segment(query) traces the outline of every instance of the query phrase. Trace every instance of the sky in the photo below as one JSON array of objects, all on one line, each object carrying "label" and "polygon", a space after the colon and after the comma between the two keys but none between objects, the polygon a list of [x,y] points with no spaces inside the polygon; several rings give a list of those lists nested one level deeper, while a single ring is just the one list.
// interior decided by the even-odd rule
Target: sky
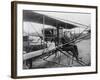
[{"label": "sky", "polygon": [[[66,20],[64,21],[71,22],[69,21],[73,22],[78,23],[85,25],[90,26],[91,22],[91,14],[87,13],[78,13],[72,12],[74,13],[70,12],[65,12],[67,13],[63,12],[65,13],[61,12],[50,12],[38,11],[34,11],[37,13],[43,14],[48,16],[54,18],[61,20]],[[29,33],[36,33],[37,32],[41,34],[41,30],[43,29],[43,24],[35,23],[36,22],[32,22],[26,21],[28,22],[25,21],[23,22],[24,26],[23,24],[24,29],[23,27],[24,31],[24,32]],[[86,28],[82,26],[83,27],[72,29],[71,31],[77,32],[75,33],[81,32]],[[48,25],[44,25],[44,28],[52,27],[53,26]]]}]

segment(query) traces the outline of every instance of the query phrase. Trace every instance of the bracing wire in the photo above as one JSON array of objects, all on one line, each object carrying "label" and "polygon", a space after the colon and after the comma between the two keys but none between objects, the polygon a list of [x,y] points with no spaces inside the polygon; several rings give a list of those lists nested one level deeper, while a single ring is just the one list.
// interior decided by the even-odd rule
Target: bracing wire
[{"label": "bracing wire", "polygon": [[[69,42],[62,45],[58,45],[56,48],[56,49],[59,48],[64,45],[69,44],[82,38],[80,36],[83,34],[84,30],[85,32],[88,27],[87,25],[82,24],[78,23],[68,20],[60,19],[62,20],[71,22],[77,24],[81,25],[86,27],[78,36],[77,38]],[[35,28],[31,22],[31,26],[33,26],[32,29],[35,30],[35,31],[38,35],[40,38],[41,36]],[[58,19],[59,19],[59,18],[58,17]],[[49,46],[50,46],[50,45],[49,44]]]}]

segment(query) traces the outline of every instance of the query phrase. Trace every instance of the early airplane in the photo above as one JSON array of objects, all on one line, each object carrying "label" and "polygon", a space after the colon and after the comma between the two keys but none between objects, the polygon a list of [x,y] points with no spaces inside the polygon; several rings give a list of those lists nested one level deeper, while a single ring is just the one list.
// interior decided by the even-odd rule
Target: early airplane
[{"label": "early airplane", "polygon": [[[43,14],[37,13],[33,11],[29,11],[25,10],[23,12],[23,21],[27,21],[34,22],[45,25],[49,25],[54,27],[50,28],[43,28],[41,32],[43,33],[41,34],[39,34],[36,30],[36,34],[29,34],[25,36],[23,36],[23,48],[24,52],[23,57],[24,62],[26,65],[29,64],[29,68],[32,68],[32,59],[35,58],[41,58],[46,61],[47,61],[46,59],[50,57],[52,55],[57,53],[57,51],[59,51],[66,56],[69,56],[76,57],[72,59],[77,62],[81,65],[89,65],[87,64],[81,60],[79,59],[78,54],[78,50],[76,45],[75,44],[79,42],[88,36],[89,36],[90,32],[90,30],[88,30],[88,26],[86,25],[81,24],[79,23],[75,23],[71,21],[68,21],[57,18],[55,17],[54,19],[52,16],[48,16]],[[84,30],[76,35],[77,34],[70,32],[72,31],[66,31],[72,29],[73,29],[78,27],[85,27]],[[34,40],[32,39],[28,39],[32,36],[34,36]],[[87,32],[84,34],[82,33]],[[63,52],[66,51],[67,53]],[[63,30],[66,29],[65,31]],[[56,63],[59,64],[61,63]]]}]

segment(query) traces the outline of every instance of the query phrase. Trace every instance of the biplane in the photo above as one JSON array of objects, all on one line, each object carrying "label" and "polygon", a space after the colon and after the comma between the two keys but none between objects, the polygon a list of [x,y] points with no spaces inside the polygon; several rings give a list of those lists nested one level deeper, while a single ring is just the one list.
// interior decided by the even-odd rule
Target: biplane
[{"label": "biplane", "polygon": [[[35,22],[36,23],[42,24],[43,28],[41,30],[41,34],[36,31],[36,33],[25,33],[28,35],[23,35],[23,64],[27,66],[27,68],[31,69],[32,67],[32,61],[34,61],[36,59],[41,59],[47,62],[49,62],[59,65],[67,66],[69,65],[63,64],[61,63],[60,58],[58,62],[50,61],[47,59],[49,58],[53,55],[55,55],[56,58],[59,53],[62,54],[68,58],[70,58],[72,61],[72,65],[74,60],[74,62],[78,63],[78,65],[86,66],[90,65],[88,64],[83,61],[82,62],[82,58],[78,57],[78,49],[76,43],[77,43],[85,39],[90,38],[91,29],[90,31],[89,26],[74,22],[67,20],[62,19],[55,17],[50,16],[39,13],[37,13],[38,11],[37,12],[28,10],[23,10],[23,21]],[[75,29],[76,28],[84,28],[84,30],[79,33],[77,33],[77,34],[69,30]],[[46,28],[43,26],[48,25],[52,26],[53,27]],[[69,64],[70,67],[71,65]]]}]

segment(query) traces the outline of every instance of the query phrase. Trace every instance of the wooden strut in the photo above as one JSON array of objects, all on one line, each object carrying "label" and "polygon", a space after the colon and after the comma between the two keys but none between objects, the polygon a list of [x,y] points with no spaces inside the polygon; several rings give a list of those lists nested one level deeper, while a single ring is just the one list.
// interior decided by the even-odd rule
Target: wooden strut
[{"label": "wooden strut", "polygon": [[[68,54],[66,54],[66,52],[65,54],[62,50],[58,49],[64,45],[69,44],[73,42],[77,42],[81,41],[83,37],[84,38],[86,36],[80,37],[81,35],[87,28],[86,29],[82,31],[78,37],[76,39],[62,45],[56,45],[58,46],[54,49],[50,51],[45,53],[45,52],[41,54],[43,55],[40,55],[40,58],[48,62],[52,62],[56,64],[63,65],[65,64],[60,64],[60,61],[59,63],[51,61],[48,61],[47,58],[48,58],[52,55],[55,54],[56,49],[57,50],[64,54],[65,56],[69,57],[68,55],[69,54],[70,54],[70,56],[73,56],[69,53],[67,52]],[[81,60],[76,61],[78,60],[74,59],[71,58],[73,57],[71,57],[70,58],[73,60],[84,66],[88,65],[87,64]],[[32,59],[29,59],[30,64],[30,68],[32,68]],[[44,27],[44,16],[43,18],[43,29]],[[58,44],[59,42],[59,35],[57,35],[58,37]],[[44,56],[48,56],[45,58],[41,58]],[[59,34],[59,29],[57,30],[58,32]],[[78,39],[79,41],[77,41]],[[59,28],[59,27],[58,26],[58,28]],[[39,35],[39,34],[38,33],[38,35]]]},{"label": "wooden strut", "polygon": [[[87,64],[81,60],[77,59],[79,60],[73,59],[75,61],[83,66],[86,66]],[[59,48],[59,52],[60,50],[62,54],[63,53],[65,56],[69,56],[67,55],[69,54],[70,56],[74,56],[68,52],[67,52],[68,54],[67,54],[65,53],[61,50]],[[71,59],[73,58],[71,57],[70,57]]]},{"label": "wooden strut", "polygon": [[[74,40],[69,42],[69,43],[65,43],[66,44],[60,45],[55,48],[47,52],[43,52],[42,55],[37,56],[37,58],[39,58],[48,62],[51,62],[56,64],[63,65],[63,66],[66,66],[64,64],[60,64],[61,63],[53,62],[53,61],[49,61],[46,59],[49,58],[51,55],[53,55],[53,54],[58,54],[56,53],[58,49],[58,51],[59,51],[64,54],[65,56],[69,57],[69,55],[72,56],[69,52],[68,54],[64,53],[62,50],[59,49],[64,45],[72,43],[73,41],[76,41],[76,43],[79,42],[82,40],[82,38],[86,37],[88,35],[78,38],[79,41]],[[87,66],[88,64],[85,63],[85,62],[83,62],[83,61],[79,60],[78,61],[76,59],[73,59],[75,61],[84,66]],[[32,68],[32,59],[29,59],[29,61],[31,61],[30,63],[30,68]],[[43,57],[46,57],[46,58],[43,58]],[[71,57],[70,58],[72,59]],[[68,55],[69,54],[69,55]],[[47,57],[46,57],[47,56]]]},{"label": "wooden strut", "polygon": [[[70,54],[70,56],[72,56],[73,55],[67,52],[68,54],[65,53],[62,50],[60,50],[60,47],[61,47],[66,44],[64,44],[63,45],[59,47],[60,46],[56,47],[55,49],[51,50],[52,51],[46,52],[46,53],[43,53],[45,57],[47,55],[47,57],[45,58],[44,59],[42,58],[43,57],[43,55],[41,55],[41,59],[45,60],[45,61],[51,62],[51,61],[46,60],[48,58],[52,55],[56,53],[57,50],[64,54],[65,56],[69,57],[68,54]],[[73,59],[75,61],[84,66],[86,66],[89,65],[82,61],[82,60],[78,60],[78,61],[76,59]],[[79,38],[79,41],[76,42],[77,43],[77,42],[80,42],[82,40],[82,38],[86,37],[87,35],[84,36]],[[69,42],[69,45],[73,41]],[[58,63],[55,62],[52,62],[58,64]],[[66,43],[67,45],[68,43]],[[72,59],[71,57],[70,58]],[[50,54],[50,53],[52,53]],[[73,40],[74,41],[74,40]],[[75,40],[76,41],[76,40]]]},{"label": "wooden strut", "polygon": [[[70,54],[69,52],[67,52],[68,54],[65,53],[66,53],[61,50],[61,49],[57,49],[57,51],[60,51],[63,54],[68,57],[71,58],[74,61],[80,64],[80,65],[82,65],[82,66],[87,66],[88,64],[87,64],[81,60],[79,60],[80,59],[77,60],[71,57],[70,56],[72,56],[72,54]],[[46,58],[43,58],[43,56],[40,56],[41,59],[45,60],[45,61],[47,61],[47,62],[52,62],[53,63],[61,65],[66,66],[66,65],[52,61],[47,60],[47,58],[49,58],[51,55],[55,54],[55,52],[51,53],[51,54],[47,55],[47,57]],[[69,54],[69,55],[68,54]],[[70,55],[70,56],[69,55]]]}]

